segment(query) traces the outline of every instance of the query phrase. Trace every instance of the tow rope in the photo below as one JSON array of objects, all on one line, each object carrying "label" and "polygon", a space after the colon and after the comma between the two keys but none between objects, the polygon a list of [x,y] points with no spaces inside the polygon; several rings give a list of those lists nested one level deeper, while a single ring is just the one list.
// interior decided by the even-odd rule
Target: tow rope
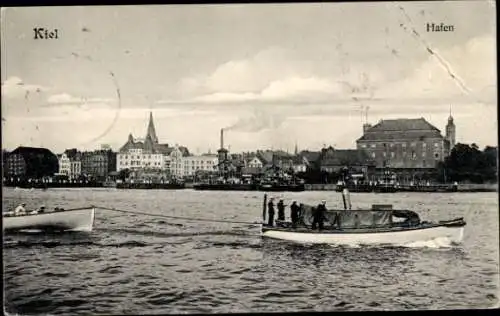
[{"label": "tow rope", "polygon": [[101,209],[106,210],[124,213],[144,215],[149,216],[166,218],[173,219],[191,221],[214,222],[224,223],[241,224],[254,225],[262,223],[258,222],[259,221],[253,222],[240,221],[224,220],[211,219],[201,218],[194,218],[178,216],[167,215],[155,213],[150,213],[134,211],[124,210],[119,209],[93,205],[92,207]]}]

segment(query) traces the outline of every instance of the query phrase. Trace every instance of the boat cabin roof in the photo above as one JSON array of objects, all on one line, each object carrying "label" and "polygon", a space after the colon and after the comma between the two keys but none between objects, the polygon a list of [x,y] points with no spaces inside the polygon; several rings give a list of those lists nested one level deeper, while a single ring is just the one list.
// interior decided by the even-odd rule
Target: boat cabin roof
[{"label": "boat cabin roof", "polygon": [[[409,210],[394,210],[392,206],[380,209],[377,207],[369,209],[346,210],[342,209],[337,209],[327,210],[324,215],[324,227],[339,225],[342,228],[378,227],[392,225],[394,217],[407,219],[410,223],[418,223],[420,220],[418,214]],[[314,206],[302,204],[302,219],[304,224],[311,226],[314,218]]]}]

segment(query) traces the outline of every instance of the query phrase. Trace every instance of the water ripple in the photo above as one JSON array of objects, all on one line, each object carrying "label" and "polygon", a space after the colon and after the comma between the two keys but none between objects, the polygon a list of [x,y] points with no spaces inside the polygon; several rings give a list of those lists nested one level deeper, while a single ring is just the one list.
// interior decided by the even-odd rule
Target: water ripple
[{"label": "water ripple", "polygon": [[[294,244],[261,238],[257,225],[234,225],[223,223],[173,223],[139,215],[134,216],[105,212],[97,212],[95,231],[90,234],[39,235],[29,234],[6,235],[3,242],[5,298],[7,312],[23,314],[153,314],[198,313],[349,311],[376,310],[486,308],[498,305],[499,272],[498,202],[493,194],[435,194],[431,200],[427,194],[386,195],[351,194],[360,207],[383,202],[417,210],[427,221],[453,217],[464,217],[468,223],[464,243],[460,245],[425,244],[408,247],[385,247],[313,245]],[[260,218],[261,195],[247,192],[147,191],[107,190],[77,190],[17,191],[5,189],[3,205],[15,205],[22,199],[34,204],[75,205],[90,201],[97,205],[112,205],[118,209],[156,210],[165,214],[192,217],[207,217],[207,210],[215,210],[209,216],[252,222]],[[312,204],[331,195],[330,191],[293,193],[293,197]]]}]

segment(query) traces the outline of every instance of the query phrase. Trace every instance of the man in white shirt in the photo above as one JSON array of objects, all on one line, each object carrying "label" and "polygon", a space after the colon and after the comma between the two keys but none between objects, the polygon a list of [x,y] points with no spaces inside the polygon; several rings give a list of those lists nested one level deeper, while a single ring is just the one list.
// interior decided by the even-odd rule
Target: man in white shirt
[{"label": "man in white shirt", "polygon": [[21,203],[15,210],[14,213],[17,215],[21,213],[25,213],[26,211],[25,207],[26,205],[25,203]]}]

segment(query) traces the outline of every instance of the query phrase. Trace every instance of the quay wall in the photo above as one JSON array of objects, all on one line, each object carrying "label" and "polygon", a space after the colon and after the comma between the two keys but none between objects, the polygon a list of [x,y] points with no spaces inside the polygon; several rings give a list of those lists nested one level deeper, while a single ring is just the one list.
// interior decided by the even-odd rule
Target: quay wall
[{"label": "quay wall", "polygon": [[487,183],[485,184],[459,184],[458,187],[458,192],[498,192],[498,184],[496,183]]},{"label": "quay wall", "polygon": [[[459,182],[457,190],[459,192],[498,192],[498,184],[494,183],[476,184],[466,184],[468,183],[460,184]],[[305,184],[305,191],[335,191],[338,185],[335,184]]]}]

